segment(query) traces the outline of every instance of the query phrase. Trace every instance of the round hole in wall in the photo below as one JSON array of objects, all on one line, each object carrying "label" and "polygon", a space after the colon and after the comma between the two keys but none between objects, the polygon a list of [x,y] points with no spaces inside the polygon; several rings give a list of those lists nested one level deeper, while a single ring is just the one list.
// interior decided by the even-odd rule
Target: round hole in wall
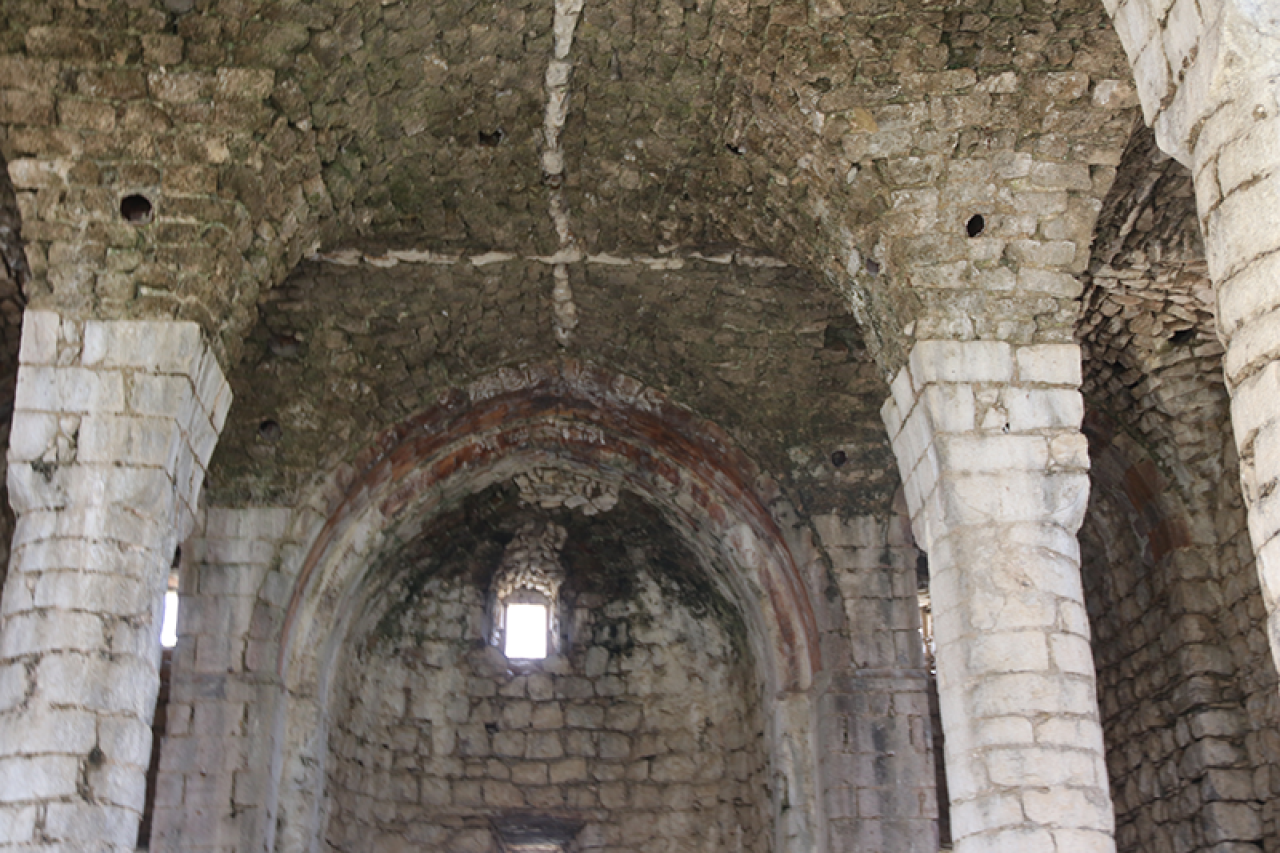
[{"label": "round hole in wall", "polygon": [[267,419],[260,422],[258,429],[259,438],[264,441],[273,443],[278,441],[282,438],[283,432],[281,426],[275,421],[271,419]]},{"label": "round hole in wall", "polygon": [[973,238],[982,234],[986,225],[984,217],[980,214],[975,214],[966,222],[966,231],[969,237]]},{"label": "round hole in wall", "polygon": [[1176,331],[1168,340],[1170,344],[1174,346],[1185,346],[1192,343],[1196,340],[1197,334],[1195,328],[1187,328]]},{"label": "round hole in wall", "polygon": [[153,208],[151,201],[141,194],[131,194],[123,198],[120,203],[120,212],[123,219],[132,224],[146,224],[152,220]]},{"label": "round hole in wall", "polygon": [[836,450],[831,455],[831,462],[834,467],[838,468],[843,466],[848,460],[846,452],[842,450]]}]

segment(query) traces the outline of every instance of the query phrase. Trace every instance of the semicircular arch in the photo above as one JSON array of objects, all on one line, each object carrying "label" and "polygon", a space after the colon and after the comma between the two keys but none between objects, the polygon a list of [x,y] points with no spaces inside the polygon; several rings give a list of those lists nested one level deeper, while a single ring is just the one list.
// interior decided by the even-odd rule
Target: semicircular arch
[{"label": "semicircular arch", "polygon": [[518,370],[506,370],[445,397],[438,405],[386,431],[356,463],[301,559],[283,626],[279,673],[288,709],[278,717],[277,743],[286,744],[278,778],[290,782],[278,791],[279,824],[287,837],[276,839],[277,850],[309,849],[322,817],[324,799],[308,792],[323,791],[324,729],[333,667],[381,555],[414,538],[433,515],[469,495],[533,467],[557,467],[600,480],[653,504],[690,549],[743,619],[765,692],[767,736],[775,773],[784,780],[792,807],[785,812],[792,825],[774,827],[780,839],[813,839],[820,808],[794,808],[796,800],[815,793],[818,756],[813,754],[811,693],[822,662],[815,615],[796,562],[769,506],[780,498],[768,481],[723,433],[628,378],[569,361]]}]

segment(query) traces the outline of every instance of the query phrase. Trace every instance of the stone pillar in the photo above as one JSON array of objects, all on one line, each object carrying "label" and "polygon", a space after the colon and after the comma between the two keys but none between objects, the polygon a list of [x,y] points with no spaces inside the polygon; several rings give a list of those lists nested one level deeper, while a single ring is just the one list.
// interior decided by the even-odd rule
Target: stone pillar
[{"label": "stone pillar", "polygon": [[1075,535],[1086,509],[1088,449],[1081,431],[1080,355],[1074,344],[1015,346],[1000,342],[918,342],[892,385],[892,395],[882,410],[903,478],[914,530],[929,555],[938,677],[956,853],[1100,853],[1116,849]]},{"label": "stone pillar", "polygon": [[[1280,461],[1280,217],[1280,93],[1272,81],[1256,80],[1252,88],[1238,93],[1206,119],[1194,149],[1193,172],[1205,236],[1209,272],[1216,286],[1219,332],[1225,345],[1224,371],[1231,397],[1232,424],[1240,461],[1242,485],[1269,623],[1273,657],[1280,663]],[[1280,57],[1280,38],[1258,39],[1251,47]]]},{"label": "stone pillar", "polygon": [[257,507],[242,509],[208,508],[184,546],[180,585],[181,604],[178,641],[171,677],[168,729],[162,751],[150,851],[154,853],[195,853],[199,851],[259,850],[264,847],[272,763],[262,758],[272,754],[273,717],[278,697],[278,640],[291,588],[272,568],[292,513],[284,508]]},{"label": "stone pillar", "polygon": [[9,457],[8,487],[17,519],[9,573],[0,610],[0,849],[101,852],[134,850],[143,803],[160,654],[159,625],[163,594],[176,546],[190,526],[204,471],[230,404],[230,390],[195,324],[174,322],[78,322],[33,309],[25,316]]}]

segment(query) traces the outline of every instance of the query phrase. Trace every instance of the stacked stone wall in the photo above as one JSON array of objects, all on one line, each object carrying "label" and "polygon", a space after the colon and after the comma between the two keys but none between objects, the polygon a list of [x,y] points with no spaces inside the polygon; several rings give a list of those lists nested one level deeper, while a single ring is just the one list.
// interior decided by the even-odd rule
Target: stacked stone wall
[{"label": "stacked stone wall", "polygon": [[499,849],[491,826],[513,821],[557,818],[580,826],[569,849],[761,851],[772,849],[760,698],[748,651],[719,622],[670,599],[647,573],[639,574],[631,600],[608,600],[596,594],[564,595],[565,645],[563,653],[538,664],[513,664],[485,642],[485,590],[465,581],[431,582],[353,642],[346,659],[330,728],[328,846],[343,852],[409,850],[421,845],[480,852]]},{"label": "stacked stone wall", "polygon": [[[599,259],[569,266],[580,319],[567,355],[609,367],[665,392],[676,402],[724,428],[754,460],[788,485],[793,502],[805,512],[887,513],[895,486],[888,445],[877,413],[885,388],[855,320],[837,296],[799,271],[768,258],[726,251],[712,262],[683,254],[641,259]],[[366,259],[354,252],[302,265],[288,281],[263,297],[261,320],[246,343],[246,361],[232,374],[238,407],[219,450],[211,498],[226,505],[246,500],[286,503],[301,484],[365,446],[379,430],[432,405],[461,385],[504,367],[555,359],[558,348],[551,333],[551,265],[523,258],[452,253],[429,260]],[[276,423],[279,434],[262,428]]]},{"label": "stacked stone wall", "polygon": [[[1275,753],[1266,733],[1275,686],[1269,661],[1247,651],[1250,633],[1266,648],[1257,620],[1235,625],[1236,616],[1249,613],[1245,601],[1232,607],[1225,592],[1240,580],[1220,579],[1220,573],[1234,569],[1247,579],[1253,564],[1233,560],[1233,547],[1160,551],[1160,543],[1137,536],[1133,522],[1135,509],[1104,493],[1095,497],[1081,539],[1088,557],[1085,572],[1112,789],[1117,812],[1117,841],[1121,851],[1210,850],[1229,842],[1241,851],[1271,849],[1267,827],[1274,825],[1275,811],[1269,804]],[[1237,656],[1241,653],[1262,672],[1251,677],[1242,674]]]},{"label": "stacked stone wall", "polygon": [[[917,567],[920,556],[904,513],[889,518],[820,516],[813,523],[830,565],[829,582],[835,586],[822,596],[844,612],[838,626],[849,638],[839,648],[850,648],[850,660],[833,660],[833,683],[821,708],[825,784],[824,803],[830,825],[831,849],[923,851],[937,849],[938,804],[934,781],[935,745],[932,732],[928,682],[917,592]],[[895,762],[884,761],[887,754],[895,755]]]},{"label": "stacked stone wall", "polygon": [[[1118,41],[1096,0],[1063,0],[1048,7],[900,2],[848,8],[838,3],[750,10],[743,4],[587,3],[556,60],[572,75],[555,187],[565,228],[548,215],[549,190],[540,167],[548,63],[559,50],[552,6],[511,9],[438,4],[428,8],[376,3],[176,2],[167,7],[81,6],[60,2],[15,5],[0,29],[0,136],[30,227],[32,268],[41,304],[130,316],[179,313],[204,323],[234,357],[260,288],[277,283],[318,238],[328,249],[358,240],[377,245],[423,237],[432,245],[527,253],[654,251],[661,246],[763,245],[840,288],[871,331],[871,345],[887,370],[901,366],[919,306],[908,284],[936,306],[952,301],[934,285],[960,265],[969,279],[1025,265],[1033,272],[1017,285],[1043,301],[1064,298],[1044,284],[1045,259],[1084,253],[1090,219],[1127,132],[1135,98]],[[119,203],[136,192],[154,203],[154,222],[140,227],[121,221]],[[966,299],[1007,315],[1009,295],[973,287]],[[964,230],[974,213],[988,218],[991,230],[975,249]]]},{"label": "stacked stone wall", "polygon": [[[1214,334],[1213,289],[1206,268],[1190,173],[1157,151],[1151,131],[1140,130],[1131,141],[1113,191],[1105,203],[1086,281],[1085,310],[1079,332],[1086,355],[1085,392],[1090,411],[1093,499],[1081,541],[1121,849],[1159,850],[1172,842],[1203,850],[1223,839],[1265,845],[1276,833],[1271,781],[1280,755],[1270,735],[1276,720],[1275,666],[1266,650],[1265,615],[1247,532],[1238,470],[1228,428],[1228,400],[1222,374],[1222,347]],[[1201,712],[1213,714],[1214,723],[1193,722]]]},{"label": "stacked stone wall", "polygon": [[269,720],[274,706],[279,629],[287,587],[271,569],[276,563],[290,513],[278,508],[211,509],[202,513],[191,539],[184,546],[180,569],[178,643],[174,652],[150,846],[151,851],[237,851],[262,843],[270,768],[260,757],[270,752]]}]

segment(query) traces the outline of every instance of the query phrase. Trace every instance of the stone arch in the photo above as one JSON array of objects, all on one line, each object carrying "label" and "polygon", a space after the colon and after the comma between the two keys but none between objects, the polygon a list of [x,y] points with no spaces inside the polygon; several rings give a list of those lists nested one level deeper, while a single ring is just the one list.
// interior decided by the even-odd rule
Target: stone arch
[{"label": "stone arch", "polygon": [[[22,237],[22,218],[8,173],[4,156],[0,152],[0,444],[7,447],[14,406],[21,324],[25,304],[24,285],[29,274]],[[0,588],[3,588],[14,524],[13,510],[9,505],[6,482],[0,484]],[[7,459],[0,462],[0,479],[7,468]]]},{"label": "stone arch", "polygon": [[[1009,334],[1007,317],[974,327],[970,314],[1008,312],[991,254],[1031,270],[1017,286],[1059,300],[1071,262],[1045,260],[1087,243],[1094,169],[1106,169],[1122,142],[1131,93],[1095,7],[963,17],[942,2],[886,12],[859,4],[785,5],[749,15],[745,6],[703,3],[674,14],[657,4],[620,15],[608,4],[587,4],[581,18],[565,152],[577,174],[594,176],[586,190],[570,174],[563,197],[593,220],[580,234],[585,252],[615,252],[631,241],[702,248],[727,242],[773,250],[839,289],[854,308],[888,374],[903,364],[911,340]],[[103,226],[112,221],[117,192],[140,186],[173,197],[154,240],[112,235],[111,249],[142,249],[145,263],[126,275],[83,276],[106,247],[102,240],[40,244],[33,263],[43,294],[52,257],[86,261],[43,302],[76,312],[176,314],[202,323],[234,362],[259,289],[273,286],[304,253],[362,242],[381,252],[407,239],[479,249],[554,255],[558,249],[538,170],[545,63],[551,58],[551,9],[499,10],[476,22],[445,7],[427,26],[398,6],[255,3],[230,16],[213,6],[197,13],[167,12],[128,26],[59,11],[10,22],[22,46],[7,71],[30,98],[6,141],[9,155],[32,159],[19,170],[25,191],[63,199],[47,207],[54,222],[78,204]],[[1021,182],[1074,195],[1045,234],[1024,233],[1025,211],[1007,197]],[[56,157],[41,155],[41,142],[65,113],[72,136],[89,127],[93,145]],[[140,56],[124,71],[103,71],[109,35],[118,29],[119,41]],[[987,221],[987,236],[975,242],[964,235],[975,211]],[[495,168],[507,151],[519,151],[509,170]],[[890,99],[880,89],[890,74],[898,82]],[[1034,34],[1014,44],[1020,23]],[[1076,114],[1060,127],[1047,117]],[[532,66],[511,60],[527,49]],[[124,299],[139,284],[142,299]]]},{"label": "stone arch", "polygon": [[[1228,840],[1245,846],[1269,836],[1276,818],[1268,799],[1248,781],[1259,765],[1274,764],[1276,757],[1258,733],[1272,727],[1276,675],[1264,651],[1243,637],[1262,616],[1262,603],[1247,559],[1242,566],[1230,545],[1214,541],[1203,509],[1188,505],[1148,452],[1101,417],[1092,417],[1089,426],[1093,463],[1091,504],[1081,531],[1082,572],[1095,644],[1100,702],[1117,823],[1117,842],[1121,850],[1143,851],[1179,838],[1199,849]],[[1206,786],[1216,792],[1206,801],[1179,792]]]},{"label": "stone arch", "polygon": [[272,849],[310,850],[322,803],[309,795],[323,789],[323,732],[330,670],[369,575],[376,571],[377,554],[393,540],[406,541],[439,507],[537,463],[596,477],[654,503],[706,564],[721,569],[714,581],[742,613],[765,687],[767,739],[774,772],[788,806],[774,824],[778,850],[807,849],[821,842],[823,831],[818,756],[815,752],[816,674],[823,669],[814,613],[785,536],[769,510],[781,498],[721,432],[669,404],[657,393],[588,365],[562,364],[506,371],[443,399],[438,406],[386,432],[355,466],[304,550],[285,617],[278,667],[284,694],[277,718],[275,786],[278,814],[269,823],[282,827]]}]

